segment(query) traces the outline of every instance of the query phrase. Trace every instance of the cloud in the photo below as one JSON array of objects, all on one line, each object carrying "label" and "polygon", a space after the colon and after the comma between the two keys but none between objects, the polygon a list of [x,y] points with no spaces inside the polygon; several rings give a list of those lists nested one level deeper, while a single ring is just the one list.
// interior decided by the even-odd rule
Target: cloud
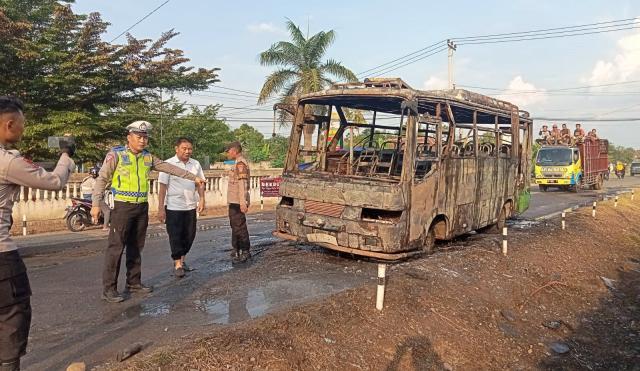
[{"label": "cloud", "polygon": [[247,28],[250,32],[255,33],[281,33],[282,31],[271,23],[261,22],[262,23],[252,24],[248,25]]},{"label": "cloud", "polygon": [[504,93],[496,96],[496,98],[510,102],[517,105],[519,108],[528,107],[543,102],[547,100],[548,95],[545,89],[539,89],[533,84],[525,81],[519,74],[513,78],[509,83]]},{"label": "cloud", "polygon": [[[593,68],[590,76],[583,80],[590,85],[597,85],[629,81],[634,76],[640,75],[640,31],[623,37],[616,42],[617,47],[616,54],[612,60],[598,60]],[[640,21],[636,23],[640,26]]]},{"label": "cloud", "polygon": [[423,84],[424,89],[427,90],[432,90],[447,89],[448,87],[448,81],[444,79],[437,76],[430,76]]}]

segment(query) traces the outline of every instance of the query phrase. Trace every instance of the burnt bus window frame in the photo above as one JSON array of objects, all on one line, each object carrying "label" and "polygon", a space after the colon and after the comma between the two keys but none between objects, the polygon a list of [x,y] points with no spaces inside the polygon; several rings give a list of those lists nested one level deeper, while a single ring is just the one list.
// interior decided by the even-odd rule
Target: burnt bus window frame
[{"label": "burnt bus window frame", "polygon": [[[423,117],[429,117],[441,127],[440,138],[437,142],[438,152],[437,161],[450,156],[458,158],[459,152],[455,150],[456,140],[456,129],[466,129],[471,140],[465,157],[485,156],[503,158],[516,158],[518,154],[514,150],[521,151],[520,146],[527,141],[522,132],[512,136],[512,129],[517,127],[519,132],[523,128],[521,118],[526,121],[528,117],[520,117],[517,112],[510,117],[504,112],[499,114],[474,106],[432,98],[419,97],[412,99],[400,96],[382,96],[336,95],[304,99],[298,102],[291,134],[290,149],[287,158],[285,169],[292,172],[299,172],[297,158],[303,153],[308,152],[301,143],[304,124],[317,124],[316,150],[313,154],[315,161],[311,166],[312,171],[328,172],[327,152],[335,149],[339,141],[344,138],[345,132],[351,127],[370,129],[369,138],[362,141],[371,145],[376,134],[398,133],[396,151],[403,140],[408,141],[407,125],[412,117],[417,132],[415,136],[416,149],[411,154],[414,158],[419,155],[417,146],[421,138],[420,134]],[[348,122],[342,107],[351,109],[370,111],[374,117],[370,124]],[[378,116],[381,112],[399,115],[401,122],[398,126],[378,125]],[[334,109],[340,118],[340,124],[334,137],[328,142],[331,117]],[[328,115],[312,115],[305,117],[304,112],[307,105],[323,106]],[[495,144],[484,146],[480,143],[481,133],[495,133]],[[390,173],[388,178],[397,181],[406,180],[404,164],[401,172]],[[338,171],[338,175],[353,176],[353,162],[349,160],[347,173],[342,174]],[[415,162],[411,166],[411,176],[418,178],[414,172],[416,166]],[[512,121],[517,118],[519,122],[514,128]],[[375,177],[375,179],[384,180],[385,178]],[[380,129],[386,132],[376,132]]]},{"label": "burnt bus window frame", "polygon": [[[396,138],[397,144],[394,149],[397,153],[402,151],[399,144],[406,141],[408,133],[407,129],[410,115],[415,122],[417,104],[413,101],[398,97],[366,97],[353,100],[358,104],[341,105],[329,98],[317,99],[313,101],[299,103],[292,127],[290,145],[285,166],[286,171],[295,172],[305,172],[298,165],[298,158],[305,155],[315,155],[316,159],[306,168],[315,171],[329,173],[328,154],[335,150],[339,142],[343,141],[345,133],[349,128],[356,127],[370,130],[368,138],[364,138],[363,143],[367,142],[372,145],[376,136],[390,135]],[[356,110],[364,110],[372,112],[373,118],[370,124],[357,123],[348,121],[344,112],[345,108]],[[302,143],[304,126],[308,124],[319,125],[314,130],[317,134],[315,150],[305,149]],[[378,124],[378,116],[379,112],[397,115],[400,123],[393,126]],[[328,115],[319,116],[315,115],[310,116],[301,114],[309,104],[324,106]],[[328,140],[331,116],[335,109],[340,119],[340,124],[332,140]],[[399,182],[403,177],[404,168],[400,162],[396,161],[394,165],[400,172],[395,172],[387,177]],[[348,170],[346,174],[337,173],[338,175],[353,176],[354,161],[349,160],[348,165]],[[384,111],[374,104],[376,100],[385,103]],[[350,154],[352,149],[349,145],[349,150],[344,155]],[[359,99],[364,102],[357,103]],[[355,148],[357,143],[353,143]]]}]

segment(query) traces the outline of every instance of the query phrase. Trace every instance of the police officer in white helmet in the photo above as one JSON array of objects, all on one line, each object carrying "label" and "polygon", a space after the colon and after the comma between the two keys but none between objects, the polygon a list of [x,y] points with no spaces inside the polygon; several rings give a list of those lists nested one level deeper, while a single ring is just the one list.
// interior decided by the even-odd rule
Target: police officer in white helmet
[{"label": "police officer in white helmet", "polygon": [[204,180],[186,170],[165,162],[153,156],[145,149],[148,144],[148,136],[153,126],[147,121],[136,121],[127,126],[127,145],[112,148],[108,153],[101,168],[93,191],[91,216],[96,223],[100,212],[100,202],[104,199],[104,190],[108,188],[113,192],[114,204],[111,216],[111,223],[103,273],[103,299],[113,303],[122,302],[125,298],[116,290],[122,253],[126,246],[127,290],[132,293],[137,292],[149,293],[153,290],[151,286],[144,286],[141,281],[141,253],[145,243],[148,220],[148,196],[149,186],[148,175],[151,170],[155,170],[193,181],[199,186],[204,184]]}]

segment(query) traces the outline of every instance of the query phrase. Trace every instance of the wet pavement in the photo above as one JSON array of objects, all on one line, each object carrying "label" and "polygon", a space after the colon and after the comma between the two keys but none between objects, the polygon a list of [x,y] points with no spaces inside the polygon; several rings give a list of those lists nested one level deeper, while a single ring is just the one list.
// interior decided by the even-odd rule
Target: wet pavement
[{"label": "wet pavement", "polygon": [[[98,230],[72,234],[63,232],[18,239],[23,252],[28,252],[27,262],[33,293],[33,318],[28,353],[23,359],[24,370],[59,370],[76,361],[84,361],[90,366],[114,362],[117,353],[137,341],[145,345],[143,352],[162,345],[175,344],[213,332],[217,328],[239,323],[369,282],[375,286],[376,268],[374,263],[345,258],[325,250],[278,241],[271,236],[274,220],[274,212],[251,214],[248,221],[255,256],[251,264],[233,268],[229,261],[230,230],[225,218],[200,220],[196,241],[187,261],[195,270],[180,280],[173,276],[167,236],[162,225],[151,225],[143,257],[143,281],[156,287],[152,294],[131,296],[122,304],[108,304],[100,300],[103,251],[106,246],[106,234]],[[605,182],[607,188],[600,192],[587,191],[575,194],[551,190],[545,193],[532,189],[532,207],[513,225],[527,229],[531,220],[583,203],[588,203],[597,197],[623,191],[632,186],[640,186],[640,177]],[[125,286],[122,272],[119,287]]]},{"label": "wet pavement", "polygon": [[[26,258],[33,291],[32,305],[34,313],[27,357],[22,358],[25,370],[59,370],[76,361],[82,361],[92,366],[107,362],[114,362],[117,352],[136,342],[145,343],[145,350],[165,344],[179,343],[183,336],[200,336],[216,327],[243,322],[300,303],[335,293],[356,286],[373,279],[376,273],[374,264],[351,260],[347,260],[319,249],[276,241],[270,234],[273,227],[273,213],[249,216],[250,232],[255,255],[251,264],[240,267],[232,267],[229,261],[229,230],[224,219],[210,219],[201,224],[209,228],[199,232],[196,241],[187,261],[195,270],[180,280],[173,276],[168,243],[165,235],[159,232],[148,240],[143,255],[143,281],[155,287],[154,293],[146,295],[133,295],[121,304],[108,304],[100,300],[101,286],[102,251],[106,245],[105,241],[90,241],[59,252]],[[124,287],[122,274],[119,287]]]}]

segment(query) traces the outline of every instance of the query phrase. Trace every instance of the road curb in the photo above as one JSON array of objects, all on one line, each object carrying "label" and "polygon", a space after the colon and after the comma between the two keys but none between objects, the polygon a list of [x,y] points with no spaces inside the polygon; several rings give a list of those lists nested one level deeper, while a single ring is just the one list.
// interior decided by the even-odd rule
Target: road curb
[{"label": "road curb", "polygon": [[[51,242],[46,240],[46,234],[38,234],[18,239],[14,239],[18,246],[18,250],[22,257],[30,257],[43,254],[51,254],[74,249],[95,243],[106,242],[108,234],[95,235],[83,234],[83,232],[67,232],[73,237],[66,240],[62,239]],[[208,224],[216,220],[227,219],[224,215],[214,217],[198,219],[204,224],[196,226],[198,232],[224,228],[225,226],[217,224]],[[166,230],[160,230],[159,231],[147,232],[146,239],[155,239],[168,237]],[[259,211],[261,212],[250,213],[249,217],[263,216],[270,211]],[[160,223],[152,223],[148,227],[157,227],[163,225]],[[57,232],[49,233],[50,237]],[[76,236],[81,238],[76,239]]]}]

